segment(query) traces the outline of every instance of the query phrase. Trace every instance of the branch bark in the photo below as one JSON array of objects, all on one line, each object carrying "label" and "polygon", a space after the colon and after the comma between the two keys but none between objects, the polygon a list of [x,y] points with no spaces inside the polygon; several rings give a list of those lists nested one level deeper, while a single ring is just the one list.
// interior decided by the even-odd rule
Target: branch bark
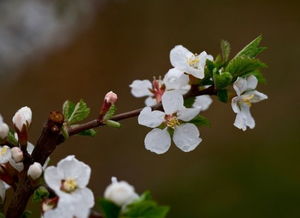
[{"label": "branch bark", "polygon": [[[64,121],[63,115],[59,112],[51,112],[48,119],[47,123],[44,127],[40,137],[37,142],[36,146],[31,156],[32,161],[29,162],[25,165],[24,170],[20,175],[17,184],[15,193],[13,198],[8,208],[6,215],[7,218],[16,218],[21,216],[26,207],[28,201],[30,197],[33,193],[37,185],[33,183],[31,179],[27,175],[27,170],[31,162],[39,162],[42,166],[48,157],[52,154],[55,149],[57,145],[61,144],[65,139],[61,133],[61,129]],[[78,134],[82,131],[106,125],[102,120],[96,119],[82,124],[72,126],[68,130],[70,136]],[[213,85],[203,90],[199,90],[197,86],[192,86],[190,91],[183,97],[187,98],[202,95],[216,95],[216,91]],[[143,108],[138,109],[116,115],[111,118],[111,120],[118,121],[138,116]],[[158,104],[154,106],[153,105],[152,109],[162,109],[162,104]],[[98,214],[94,214],[90,217],[98,217]]]}]

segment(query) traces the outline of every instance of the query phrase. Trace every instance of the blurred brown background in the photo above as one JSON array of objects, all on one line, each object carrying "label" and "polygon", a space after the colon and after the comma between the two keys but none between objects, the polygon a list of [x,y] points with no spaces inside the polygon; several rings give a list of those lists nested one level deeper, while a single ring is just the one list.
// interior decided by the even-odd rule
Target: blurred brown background
[{"label": "blurred brown background", "polygon": [[118,111],[122,112],[143,106],[143,100],[132,97],[128,86],[134,79],[151,79],[153,75],[162,75],[171,67],[169,61],[169,51],[174,45],[181,44],[195,52],[205,51],[216,56],[219,51],[219,43],[222,38],[231,42],[233,54],[261,33],[264,37],[263,44],[270,48],[259,57],[269,65],[265,72],[268,84],[259,86],[259,90],[269,95],[269,100],[255,105],[252,111],[257,123],[256,129],[243,132],[233,127],[234,116],[230,104],[225,104],[215,101],[210,109],[203,114],[211,120],[212,126],[200,128],[203,141],[193,153],[183,153],[173,145],[169,152],[160,156],[151,153],[144,149],[143,140],[149,129],[137,125],[136,119],[124,120],[122,129],[100,128],[96,138],[74,137],[58,148],[52,158],[53,165],[68,154],[75,154],[77,158],[89,164],[93,169],[90,185],[96,196],[101,196],[112,175],[136,185],[139,193],[147,189],[151,190],[158,201],[171,206],[170,218],[300,218],[300,174],[299,99],[300,17],[298,1],[269,1],[255,0],[251,1],[223,0],[208,1],[204,0],[111,0],[102,3],[90,23],[77,23],[78,27],[86,25],[82,31],[74,36],[72,41],[42,58],[35,57],[29,63],[9,72],[3,72],[0,78],[1,112],[8,122],[16,110],[22,106],[27,105],[33,109],[33,124],[31,130],[31,142],[35,141],[39,135],[42,125],[50,111],[60,109],[66,98],[75,101],[84,98],[92,109],[91,117],[95,116],[105,93],[112,90],[119,94]]}]

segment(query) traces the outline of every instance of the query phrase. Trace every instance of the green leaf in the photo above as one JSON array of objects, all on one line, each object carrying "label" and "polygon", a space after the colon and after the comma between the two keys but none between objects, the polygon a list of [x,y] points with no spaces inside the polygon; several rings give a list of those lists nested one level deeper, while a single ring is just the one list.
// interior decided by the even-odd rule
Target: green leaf
[{"label": "green leaf", "polygon": [[65,140],[69,138],[68,128],[66,124],[64,122],[63,128],[62,126],[61,132],[65,139]]},{"label": "green leaf", "polygon": [[258,59],[241,56],[230,61],[224,71],[229,72],[232,74],[234,81],[237,77],[242,76],[243,76],[250,73],[254,71],[256,71],[263,67],[266,67],[266,65]]},{"label": "green leaf", "polygon": [[105,123],[107,126],[116,128],[120,128],[121,126],[122,125],[118,122],[113,120],[106,120]]},{"label": "green leaf", "polygon": [[18,145],[18,141],[15,137],[15,135],[13,131],[11,130],[9,130],[9,132],[7,136],[7,139],[6,140],[10,143],[14,145]]},{"label": "green leaf", "polygon": [[105,218],[118,218],[121,210],[121,208],[112,202],[103,198],[99,200],[98,203],[100,207],[101,208]]},{"label": "green leaf", "polygon": [[233,78],[231,74],[232,73],[227,72],[223,72],[219,74],[214,74],[214,78],[215,84],[217,89],[223,89],[227,87],[229,85],[231,85],[232,79]]},{"label": "green leaf", "polygon": [[195,101],[195,97],[191,97],[191,98],[184,99],[184,106],[188,108],[191,108]]},{"label": "green leaf", "polygon": [[148,200],[152,200],[152,196],[150,191],[145,191],[139,198],[140,201]]},{"label": "green leaf", "polygon": [[50,194],[49,193],[47,189],[43,186],[41,186],[37,189],[36,189],[33,195],[33,198],[32,198],[34,202],[40,202],[46,198],[48,198]]},{"label": "green leaf", "polygon": [[229,42],[224,40],[221,40],[221,49],[223,61],[226,62],[229,60],[230,50],[231,52],[231,47]]},{"label": "green leaf", "polygon": [[246,56],[251,58],[255,57],[267,48],[265,47],[260,47],[260,44],[262,40],[262,36],[261,35],[259,36],[243,48],[234,58],[234,59],[242,56]]},{"label": "green leaf", "polygon": [[92,136],[92,137],[96,135],[97,132],[93,129],[87,129],[89,130],[80,131],[82,132],[78,133],[78,135],[85,136]]},{"label": "green leaf", "polygon": [[[88,116],[90,112],[90,108],[88,108],[87,104],[82,100],[80,100],[75,106],[73,110],[68,119],[68,124],[73,124],[81,121],[88,117]],[[68,114],[70,112],[69,110]],[[68,108],[67,106],[66,108]]]},{"label": "green leaf", "polygon": [[228,100],[228,91],[225,89],[220,89],[219,91],[218,89],[217,95],[220,101],[226,103]]},{"label": "green leaf", "polygon": [[75,103],[69,100],[68,100],[64,102],[63,107],[63,113],[65,120],[68,120],[72,114],[75,108]]},{"label": "green leaf", "polygon": [[116,112],[117,109],[115,105],[113,103],[110,108],[106,114],[105,115],[103,120],[107,120],[111,119]]},{"label": "green leaf", "polygon": [[169,207],[165,206],[158,206],[156,202],[150,200],[147,200],[143,201],[138,201],[131,204],[127,206],[126,211],[121,217],[124,218],[165,218],[169,210]]},{"label": "green leaf", "polygon": [[188,122],[191,123],[192,123],[196,125],[197,126],[210,126],[210,122],[206,117],[199,115],[197,116],[193,119],[190,121]]}]

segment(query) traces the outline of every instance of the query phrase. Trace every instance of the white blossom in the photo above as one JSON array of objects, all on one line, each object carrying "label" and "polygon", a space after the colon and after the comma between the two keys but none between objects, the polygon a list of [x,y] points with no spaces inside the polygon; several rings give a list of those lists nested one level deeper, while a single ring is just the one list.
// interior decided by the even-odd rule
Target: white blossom
[{"label": "white blossom", "polygon": [[197,96],[195,99],[194,104],[193,102],[193,107],[198,108],[200,108],[202,112],[203,111],[207,110],[212,103],[212,98],[208,95],[200,95],[202,96]]},{"label": "white blossom", "polygon": [[[72,215],[77,217],[77,213],[80,214],[84,208],[89,209],[94,206],[94,198],[93,194],[90,189],[86,187],[89,181],[90,177],[91,170],[89,166],[82,162],[78,160],[72,155],[71,155],[58,162],[57,167],[51,166],[45,169],[44,175],[45,181],[50,188],[55,192],[59,199],[58,207],[60,207],[60,204],[69,205],[64,209],[69,211],[68,207],[70,207],[70,214],[72,211]],[[80,204],[80,207],[71,208],[73,207],[70,205],[76,205],[79,200]]]},{"label": "white blossom", "polygon": [[40,163],[36,162],[35,162],[31,165],[30,166],[27,172],[27,175],[33,179],[34,180],[38,179],[42,174],[43,170],[43,169]]},{"label": "white blossom", "polygon": [[9,161],[11,158],[11,151],[10,147],[9,147],[5,145],[4,146],[0,146],[0,164],[1,164],[9,162]]},{"label": "white blossom", "polygon": [[[171,137],[167,129],[170,129],[174,131],[173,138],[175,145],[183,151],[188,152],[194,150],[202,140],[198,129],[194,124],[187,122],[190,121],[198,115],[201,109],[199,108],[188,108],[184,107],[183,102],[183,96],[176,91],[170,91],[165,93],[162,97],[162,104],[164,112],[156,110],[152,111],[151,107],[145,107],[141,112],[138,118],[139,125],[143,125],[154,129],[147,134],[145,138],[145,145],[146,149],[159,154],[165,153],[169,148],[171,144]],[[162,128],[156,128],[160,126]]]},{"label": "white blossom", "polygon": [[24,107],[23,107],[16,112],[12,120],[16,128],[20,131],[21,131],[24,125],[28,127],[29,126],[30,126],[32,119],[32,112],[30,108],[26,106]]},{"label": "white blossom", "polygon": [[234,83],[233,86],[237,94],[237,96],[232,99],[232,107],[233,111],[237,114],[236,117],[234,124],[237,128],[242,129],[244,132],[248,127],[252,130],[255,126],[255,121],[250,112],[250,108],[252,105],[252,103],[256,103],[266,99],[269,98],[264,94],[255,90],[257,86],[258,81],[256,77],[252,75],[247,78],[243,78],[239,77],[237,79]]},{"label": "white blossom", "polygon": [[140,97],[147,97],[145,101],[146,106],[152,106],[156,104],[161,102],[162,95],[167,91],[176,90],[182,94],[186,94],[190,89],[189,81],[189,77],[186,75],[181,71],[175,68],[171,68],[166,74],[163,79],[154,79],[152,83],[148,80],[134,80],[130,86],[132,95],[139,98]]},{"label": "white blossom", "polygon": [[113,202],[117,205],[121,207],[123,207],[130,204],[139,198],[138,194],[135,191],[134,187],[126,182],[127,181],[117,181],[116,177],[112,177],[112,182],[106,189],[104,193],[104,198],[105,198]]},{"label": "white blossom", "polygon": [[9,128],[7,124],[3,122],[3,119],[1,115],[0,116],[0,138],[2,139],[6,138],[9,132]]},{"label": "white blossom", "polygon": [[213,56],[209,55],[204,51],[198,55],[191,52],[187,49],[181,45],[177,45],[171,50],[170,55],[170,59],[172,66],[180,70],[197,78],[202,79],[205,77],[204,72],[207,59],[208,60],[213,60]]}]

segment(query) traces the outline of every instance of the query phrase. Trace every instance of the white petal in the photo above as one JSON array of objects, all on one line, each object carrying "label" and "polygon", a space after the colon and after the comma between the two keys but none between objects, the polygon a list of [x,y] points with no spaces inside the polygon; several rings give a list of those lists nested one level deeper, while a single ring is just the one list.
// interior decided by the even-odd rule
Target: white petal
[{"label": "white petal", "polygon": [[233,87],[235,90],[238,96],[239,96],[244,92],[246,91],[248,87],[247,80],[241,77],[238,77],[236,81],[234,82]]},{"label": "white petal", "polygon": [[147,98],[146,97],[145,104],[145,105],[150,107],[156,105],[157,103],[156,99],[150,96]]},{"label": "white petal", "polygon": [[244,119],[241,113],[239,113],[241,112],[237,113],[234,123],[234,126],[238,128],[238,129],[242,129],[244,132],[247,128],[247,127]]},{"label": "white petal", "polygon": [[145,138],[145,145],[146,149],[157,154],[162,154],[168,151],[170,147],[171,143],[171,139],[169,134],[167,130],[167,128],[163,129],[165,130],[158,129],[154,129],[147,134]]},{"label": "white petal", "polygon": [[251,100],[250,99],[251,103],[256,103],[269,98],[268,97],[268,96],[262,93],[255,90],[254,91],[250,91],[245,94],[250,95],[254,95],[254,96]]},{"label": "white petal", "polygon": [[185,74],[184,73],[184,72],[175,68],[173,68],[168,71],[163,80],[164,83],[166,87],[166,90],[183,90],[181,91],[185,94],[190,88],[189,81],[189,76]]},{"label": "white petal", "polygon": [[204,95],[200,96],[197,96],[195,99],[195,103],[194,101],[193,107],[197,108],[201,108],[201,111],[203,111],[207,110],[212,103],[212,98],[208,95]]},{"label": "white petal", "polygon": [[198,129],[194,124],[186,123],[188,124],[183,124],[177,127],[174,132],[173,139],[176,146],[182,150],[182,151],[187,152],[194,150],[199,144],[202,140],[199,136],[200,136],[200,134]]},{"label": "white petal", "polygon": [[175,91],[168,91],[163,94],[162,99],[162,103],[165,113],[170,115],[178,111],[183,109],[184,108],[183,103],[183,97],[178,91],[174,90]]},{"label": "white petal", "polygon": [[250,112],[250,107],[246,104],[241,104],[241,113],[243,117],[245,120],[246,125],[250,128],[253,129],[255,126],[255,121]]},{"label": "white petal", "polygon": [[5,145],[4,146],[0,146],[0,164],[1,164],[9,162],[9,161],[11,158],[11,151],[10,147],[9,147]]},{"label": "white petal", "polygon": [[250,75],[247,79],[247,90],[252,90],[256,89],[258,82],[257,78],[253,75]]},{"label": "white petal", "polygon": [[131,90],[132,95],[136,97],[152,96],[153,95],[150,91],[149,89],[152,89],[152,85],[150,81],[148,80],[135,80],[130,84]]},{"label": "white petal", "polygon": [[24,167],[24,166],[23,162],[16,163],[13,159],[10,159],[9,162],[10,165],[19,172],[23,171]]},{"label": "white petal", "polygon": [[177,68],[180,70],[184,70],[186,67],[188,58],[194,55],[187,49],[181,45],[176,45],[170,52],[170,61],[173,67]]},{"label": "white petal", "polygon": [[91,170],[91,168],[86,164],[78,160],[73,156],[72,157],[71,155],[66,158],[60,161],[59,162],[57,165],[58,170],[64,174],[64,178],[67,178],[76,179],[77,185],[81,188],[85,187],[88,183],[90,178]]},{"label": "white petal", "polygon": [[44,178],[47,185],[57,193],[58,192],[60,192],[61,184],[62,180],[65,179],[63,173],[58,170],[57,167],[51,166],[47,168],[46,169],[44,173]]},{"label": "white petal", "polygon": [[204,66],[200,65],[199,65],[197,69],[190,66],[188,66],[185,70],[186,73],[191,75],[195,77],[195,78],[202,79],[205,77],[204,70]]},{"label": "white petal", "polygon": [[178,119],[184,121],[189,121],[196,117],[200,112],[201,110],[201,108],[186,108],[182,110],[181,110],[177,113]]},{"label": "white petal", "polygon": [[138,117],[138,122],[141,126],[142,125],[152,128],[158,127],[164,121],[165,113],[156,110],[152,111],[153,110],[149,107],[145,107],[141,112],[139,116]]},{"label": "white petal", "polygon": [[93,193],[90,189],[85,187],[86,188],[78,189],[78,191],[76,191],[76,195],[75,196],[71,196],[75,198],[83,204],[82,206],[85,207],[89,208],[93,207],[95,202]]},{"label": "white petal", "polygon": [[240,98],[241,97],[237,96],[233,98],[232,97],[232,101],[231,104],[232,108],[235,113],[239,113],[240,111],[240,107],[239,109],[238,103],[240,99]]}]

